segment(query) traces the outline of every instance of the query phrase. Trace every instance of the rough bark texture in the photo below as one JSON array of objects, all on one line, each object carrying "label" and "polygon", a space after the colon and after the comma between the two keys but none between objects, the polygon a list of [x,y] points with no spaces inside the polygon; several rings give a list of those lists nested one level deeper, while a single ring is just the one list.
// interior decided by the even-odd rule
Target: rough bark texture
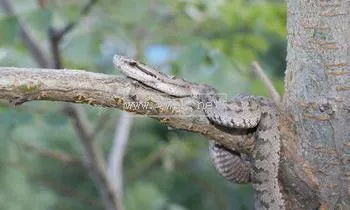
[{"label": "rough bark texture", "polygon": [[[350,1],[346,0],[330,1],[288,0],[288,46],[287,67],[285,83],[284,109],[290,115],[294,122],[292,131],[295,135],[295,148],[292,148],[296,154],[301,155],[302,159],[296,160],[295,164],[307,166],[307,173],[312,177],[315,184],[314,188],[322,209],[350,209],[350,75]],[[307,204],[307,200],[303,201],[295,198],[300,202]],[[285,140],[285,144],[289,144],[289,140]]]}]

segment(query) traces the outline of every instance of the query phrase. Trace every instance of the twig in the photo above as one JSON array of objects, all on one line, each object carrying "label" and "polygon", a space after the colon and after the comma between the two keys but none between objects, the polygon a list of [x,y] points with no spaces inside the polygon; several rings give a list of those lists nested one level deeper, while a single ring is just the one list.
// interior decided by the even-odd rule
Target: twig
[{"label": "twig", "polygon": [[253,72],[257,75],[266,87],[268,91],[270,96],[272,97],[273,101],[277,104],[279,104],[281,100],[281,97],[275,88],[273,84],[266,74],[264,72],[260,65],[259,66],[258,62],[254,61],[253,63],[252,61],[252,68]]},{"label": "twig", "polygon": [[64,111],[71,119],[74,127],[84,148],[84,164],[87,169],[90,173],[96,183],[104,201],[107,210],[118,210],[122,209],[121,203],[116,195],[115,189],[113,184],[108,176],[107,172],[107,168],[99,147],[96,145],[96,141],[92,140],[92,133],[88,132],[92,130],[86,122],[89,122],[84,117],[80,110],[75,107],[70,105],[64,107]]},{"label": "twig", "polygon": [[112,148],[109,155],[108,162],[108,172],[111,178],[113,177],[112,181],[113,181],[116,188],[117,196],[119,198],[123,198],[123,162],[126,151],[129,135],[133,120],[132,116],[128,113],[122,112],[118,122],[116,126],[113,142]]},{"label": "twig", "polygon": [[15,18],[19,26],[21,39],[22,39],[25,44],[27,45],[28,49],[31,53],[32,56],[37,63],[39,67],[44,68],[48,68],[50,67],[50,63],[48,58],[46,57],[44,52],[41,48],[37,41],[35,41],[35,40],[21,19],[16,15],[12,6],[8,1],[9,0],[0,0],[0,3],[6,14]]},{"label": "twig", "polygon": [[51,159],[59,160],[65,164],[80,164],[83,162],[78,158],[73,156],[73,155],[66,153],[48,149],[40,147],[25,143],[21,143],[21,147],[22,146],[27,150],[29,150],[36,153],[36,154],[47,157]]}]

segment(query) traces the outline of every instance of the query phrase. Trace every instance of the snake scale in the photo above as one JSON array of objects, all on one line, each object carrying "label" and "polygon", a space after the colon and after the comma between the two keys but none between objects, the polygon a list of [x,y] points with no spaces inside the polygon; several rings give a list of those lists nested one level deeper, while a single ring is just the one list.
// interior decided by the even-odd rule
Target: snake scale
[{"label": "snake scale", "polygon": [[241,96],[236,97],[228,101],[223,100],[217,93],[215,89],[206,85],[200,85],[188,82],[182,79],[172,78],[145,65],[132,59],[117,55],[115,55],[113,60],[115,67],[128,77],[156,90],[177,97],[186,97],[193,96],[198,97],[198,100],[204,103],[212,103],[212,108],[204,109],[205,114],[209,121],[215,125],[228,128],[245,130],[253,128],[257,129],[254,131],[255,146],[251,153],[246,155],[228,149],[212,141],[209,142],[209,153],[214,166],[220,174],[230,181],[238,183],[252,183],[255,193],[255,209],[270,210],[285,210],[285,205],[278,179],[278,173],[280,158],[280,137],[278,127],[278,121],[277,108],[271,100],[263,97]]}]

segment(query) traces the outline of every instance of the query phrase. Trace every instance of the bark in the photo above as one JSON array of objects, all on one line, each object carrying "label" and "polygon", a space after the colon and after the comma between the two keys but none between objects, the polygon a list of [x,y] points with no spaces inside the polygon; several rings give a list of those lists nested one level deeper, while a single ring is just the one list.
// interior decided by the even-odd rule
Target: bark
[{"label": "bark", "polygon": [[[322,209],[350,209],[350,103],[349,99],[350,95],[350,2],[345,0],[333,1],[326,1],[288,0],[288,44],[287,67],[285,82],[285,94],[283,103],[286,111],[294,121],[293,133],[295,144],[294,152],[300,154],[302,158],[294,164],[307,165],[309,177],[313,177],[315,185],[313,188]],[[307,200],[302,203],[306,206]],[[285,144],[289,144],[287,139]]]},{"label": "bark", "polygon": [[38,69],[32,68],[22,68],[0,67],[0,101],[9,102],[14,105],[18,105],[27,101],[40,100],[61,101],[75,103],[82,103],[97,106],[111,107],[148,116],[157,119],[161,122],[175,128],[183,129],[200,133],[225,145],[229,148],[241,148],[241,140],[236,131],[229,132],[218,128],[212,125],[205,116],[202,109],[197,108],[198,100],[190,97],[182,98],[175,98],[150,88],[146,87],[131,79],[114,75],[108,75],[77,70]]}]

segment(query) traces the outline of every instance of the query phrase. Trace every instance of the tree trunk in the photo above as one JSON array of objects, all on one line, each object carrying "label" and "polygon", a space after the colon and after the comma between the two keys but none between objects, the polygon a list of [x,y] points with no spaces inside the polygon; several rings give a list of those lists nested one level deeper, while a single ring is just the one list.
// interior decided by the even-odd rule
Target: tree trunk
[{"label": "tree trunk", "polygon": [[[294,122],[290,129],[295,137],[294,153],[300,155],[301,159],[295,161],[303,168],[309,179],[307,183],[314,191],[316,197],[312,197],[314,201],[319,203],[320,209],[350,209],[350,73],[350,1],[346,0],[333,1],[321,0],[317,1],[301,0],[287,0],[288,8],[288,44],[287,67],[285,81],[284,110]],[[314,208],[314,204],[310,206],[310,200],[294,196],[287,192],[289,202],[295,199],[299,202],[289,203],[290,207],[307,209]],[[285,138],[283,141],[284,145],[290,144],[291,139]]]}]

